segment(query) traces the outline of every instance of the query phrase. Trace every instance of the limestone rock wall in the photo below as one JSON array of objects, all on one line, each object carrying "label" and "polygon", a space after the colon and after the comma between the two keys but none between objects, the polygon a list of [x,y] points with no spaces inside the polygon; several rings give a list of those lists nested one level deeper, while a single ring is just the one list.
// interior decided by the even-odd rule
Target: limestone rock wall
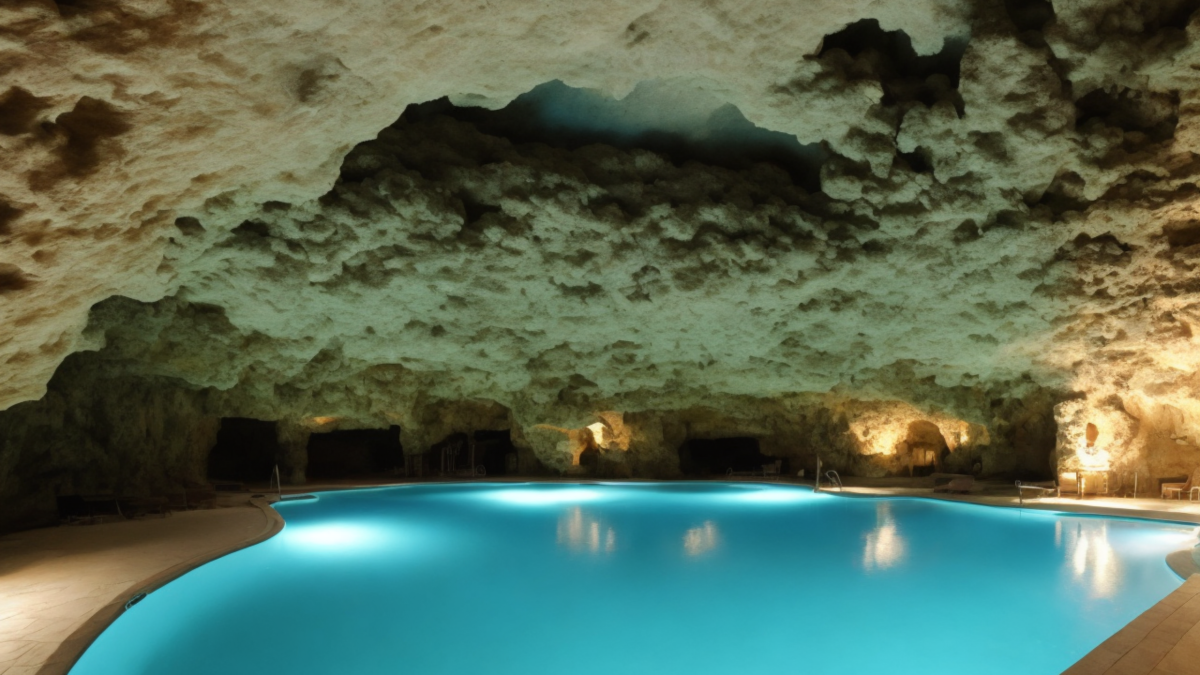
[{"label": "limestone rock wall", "polygon": [[[904,452],[925,447],[953,469],[995,474],[1044,470],[1055,433],[1061,456],[1086,422],[1103,419],[1154,473],[1187,467],[1200,419],[1194,325],[1200,318],[1195,272],[1200,32],[1193,3],[1090,0],[1075,2],[715,2],[431,3],[401,8],[375,0],[256,5],[178,0],[54,2],[25,0],[0,7],[0,338],[0,408],[42,397],[55,367],[71,352],[96,349],[97,382],[173,382],[182,401],[205,396],[205,413],[292,421],[334,416],[365,425],[399,424],[415,448],[476,419],[508,422],[519,445],[553,470],[569,470],[602,413],[621,414],[612,471],[670,475],[672,447],[689,434],[754,429],[779,453],[823,446],[848,472],[895,472]],[[752,123],[820,147],[815,186],[771,164],[727,166],[630,148],[516,142],[455,115],[395,118],[411,104],[441,98],[491,109],[554,79],[619,97],[645,81],[736,106]],[[84,397],[85,387],[24,405],[53,409],[55,396]],[[440,401],[462,417],[439,421]],[[62,410],[88,409],[81,397]]]},{"label": "limestone rock wall", "polygon": [[[317,197],[331,187],[346,152],[390,123],[408,104],[448,96],[460,102],[498,106],[540,83],[556,79],[621,95],[643,80],[685,78],[696,88],[737,104],[763,126],[851,145],[855,121],[864,118],[875,90],[869,82],[851,91],[805,56],[817,52],[823,36],[870,14],[889,30],[904,29],[922,54],[939,50],[945,36],[967,33],[966,8],[944,0],[926,0],[878,7],[866,0],[755,4],[720,2],[698,10],[691,2],[628,0],[545,5],[511,2],[483,6],[460,0],[401,6],[380,0],[320,1],[275,6],[181,0],[63,2],[24,0],[0,6],[5,91],[0,92],[0,147],[8,167],[0,176],[0,227],[4,324],[24,327],[0,346],[4,369],[0,406],[39,397],[54,368],[69,353],[87,345],[79,337],[91,305],[113,294],[152,300],[173,289],[173,269],[162,260],[175,218],[216,206],[230,228],[254,205],[271,200],[294,202]],[[794,92],[812,87],[819,93],[820,109],[810,110]]]},{"label": "limestone rock wall", "polygon": [[207,413],[205,395],[169,382],[129,376],[104,377],[95,363],[73,356],[60,368],[43,399],[16,405],[0,414],[0,501],[6,506],[0,514],[0,530],[56,522],[56,496],[81,495],[115,495],[123,497],[156,497],[207,483],[207,459],[220,426],[220,418]]}]

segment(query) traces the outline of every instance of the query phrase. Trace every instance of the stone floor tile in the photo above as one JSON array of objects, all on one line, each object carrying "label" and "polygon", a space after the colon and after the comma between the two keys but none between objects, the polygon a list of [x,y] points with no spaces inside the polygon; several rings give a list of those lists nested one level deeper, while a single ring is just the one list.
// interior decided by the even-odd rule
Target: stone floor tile
[{"label": "stone floor tile", "polygon": [[[58,651],[63,644],[82,647],[91,640],[69,640],[74,632],[96,612],[151,577],[188,560],[200,561],[262,535],[270,521],[254,506],[182,513],[170,519],[121,522],[78,528],[65,527],[33,530],[0,538],[0,664],[0,675],[32,675],[50,660],[64,658]],[[68,670],[71,663],[63,663],[62,673]]]}]

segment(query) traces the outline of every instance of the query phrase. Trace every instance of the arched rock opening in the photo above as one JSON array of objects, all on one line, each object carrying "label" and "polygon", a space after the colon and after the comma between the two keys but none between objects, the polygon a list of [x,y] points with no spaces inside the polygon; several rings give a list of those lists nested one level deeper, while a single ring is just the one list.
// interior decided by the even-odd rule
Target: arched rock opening
[{"label": "arched rock opening", "polygon": [[483,430],[474,432],[473,436],[475,443],[475,462],[477,466],[482,466],[487,476],[499,476],[520,474],[519,454],[513,443],[510,430],[504,430]]},{"label": "arched rock opening", "polygon": [[932,422],[924,420],[915,420],[909,424],[903,446],[907,450],[909,475],[922,476],[943,470],[946,456],[950,453],[948,444],[939,427]]},{"label": "arched rock opening", "polygon": [[277,434],[277,422],[246,418],[229,417],[222,419],[215,444],[208,454],[207,475],[210,481],[267,482],[270,478],[280,452]]},{"label": "arched rock opening", "polygon": [[691,477],[704,477],[724,475],[730,471],[737,472],[762,471],[762,465],[776,461],[761,452],[758,438],[752,437],[727,437],[729,438],[687,439],[679,448],[680,469],[683,475]]},{"label": "arched rock opening", "polygon": [[393,473],[404,464],[400,435],[400,427],[393,426],[387,429],[361,429],[339,430],[311,434],[308,439],[307,450],[308,457],[307,476],[310,480],[364,478]]}]

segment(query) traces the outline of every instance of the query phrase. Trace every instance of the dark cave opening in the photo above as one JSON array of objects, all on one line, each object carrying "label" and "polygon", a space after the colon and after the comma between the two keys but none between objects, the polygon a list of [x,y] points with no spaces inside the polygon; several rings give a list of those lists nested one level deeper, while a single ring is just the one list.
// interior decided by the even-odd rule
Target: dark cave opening
[{"label": "dark cave opening", "polygon": [[473,436],[475,443],[475,463],[484,467],[487,476],[496,476],[511,475],[519,473],[520,469],[517,450],[512,442],[510,430],[482,430],[475,432]]},{"label": "dark cave opening", "polygon": [[270,479],[279,453],[276,422],[245,418],[223,418],[216,442],[209,454],[207,476],[212,481],[266,482]]},{"label": "dark cave opening", "polygon": [[461,432],[452,434],[431,446],[426,452],[416,455],[410,455],[407,459],[406,469],[408,477],[433,477],[448,476],[471,477],[515,475],[521,471],[518,452],[512,441],[510,430],[480,430],[469,433]]},{"label": "dark cave opening", "polygon": [[961,117],[964,109],[961,97],[958,93],[962,58],[968,43],[966,39],[951,37],[945,39],[941,52],[929,55],[918,55],[912,45],[911,38],[903,31],[885,31],[875,19],[864,19],[848,25],[841,31],[825,36],[818,57],[825,57],[835,50],[841,50],[854,60],[853,64],[847,64],[853,76],[878,78],[883,87],[882,105],[898,105],[905,109],[916,101],[929,107],[943,99],[951,99]]},{"label": "dark cave opening", "polygon": [[1084,131],[1097,124],[1120,129],[1126,132],[1140,132],[1149,142],[1156,143],[1167,141],[1173,138],[1178,122],[1179,92],[1165,93],[1142,91],[1123,88],[1108,90],[1099,88],[1087,93],[1075,101],[1076,113],[1076,129]]},{"label": "dark cave opening", "polygon": [[727,104],[709,112],[701,125],[684,128],[659,128],[653,119],[640,119],[641,109],[631,113],[625,106],[625,100],[615,100],[590,90],[571,88],[558,80],[537,86],[499,110],[455,106],[446,98],[408,106],[397,123],[418,123],[442,116],[472,124],[482,133],[507,139],[515,144],[538,144],[570,150],[598,144],[625,150],[640,149],[663,155],[678,166],[693,161],[734,170],[746,170],[759,163],[773,164],[787,172],[795,184],[812,193],[820,190],[820,168],[830,154],[821,144],[802,144],[793,135],[756,127],[735,106]]},{"label": "dark cave opening", "polygon": [[308,460],[306,475],[310,480],[359,478],[393,472],[404,464],[402,448],[400,441],[400,427],[392,426],[387,429],[368,429],[338,430],[310,435],[307,446]]},{"label": "dark cave opening", "polygon": [[686,476],[694,477],[725,475],[731,470],[736,473],[761,471],[764,464],[773,463],[775,459],[761,453],[758,439],[751,437],[732,437],[709,439],[688,439],[679,448],[680,471]]},{"label": "dark cave opening", "polygon": [[471,454],[471,444],[467,433],[460,432],[449,435],[442,440],[434,444],[423,454],[421,462],[420,475],[427,477],[474,473]]},{"label": "dark cave opening", "polygon": [[1046,47],[1046,42],[1043,33],[1046,25],[1055,19],[1055,13],[1052,4],[1047,0],[1004,0],[1005,9],[1017,32],[1018,39],[1030,47],[1039,48]]}]

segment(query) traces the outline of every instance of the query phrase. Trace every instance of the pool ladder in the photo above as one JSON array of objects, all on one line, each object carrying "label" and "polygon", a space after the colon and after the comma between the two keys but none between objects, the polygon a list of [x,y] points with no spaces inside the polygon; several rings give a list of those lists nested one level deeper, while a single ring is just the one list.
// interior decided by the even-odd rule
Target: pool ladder
[{"label": "pool ladder", "polygon": [[[837,470],[831,470],[826,471],[825,475],[828,481],[832,486],[836,486],[839,492],[843,490],[843,485]],[[814,492],[819,492],[821,488],[820,483],[822,462],[817,456],[814,488]]]}]

